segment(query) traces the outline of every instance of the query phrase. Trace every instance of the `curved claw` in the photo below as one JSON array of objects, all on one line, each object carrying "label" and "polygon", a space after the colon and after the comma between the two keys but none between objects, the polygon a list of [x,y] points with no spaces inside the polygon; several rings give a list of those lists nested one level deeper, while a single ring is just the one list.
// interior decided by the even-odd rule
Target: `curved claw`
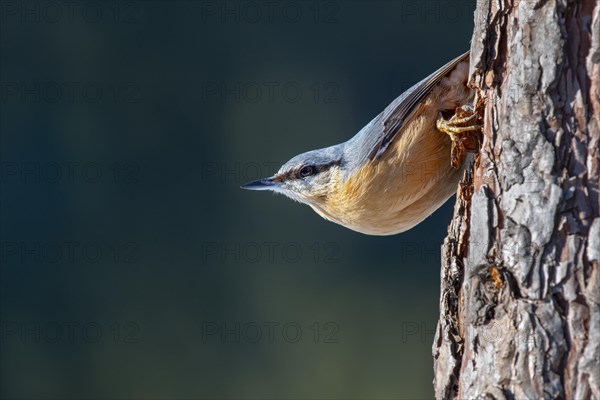
[{"label": "curved claw", "polygon": [[455,135],[460,135],[466,133],[480,130],[482,126],[475,124],[465,125],[477,119],[477,114],[471,114],[465,117],[459,117],[458,114],[454,114],[449,120],[444,119],[441,113],[438,113],[438,118],[436,121],[436,125],[437,129],[449,135],[452,141],[462,141],[466,139],[466,136],[458,137]]}]

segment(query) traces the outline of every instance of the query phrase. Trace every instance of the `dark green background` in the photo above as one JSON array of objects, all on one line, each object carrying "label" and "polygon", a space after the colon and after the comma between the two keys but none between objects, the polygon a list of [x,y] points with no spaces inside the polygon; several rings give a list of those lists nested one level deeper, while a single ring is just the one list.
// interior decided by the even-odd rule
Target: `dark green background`
[{"label": "dark green background", "polygon": [[[432,344],[439,297],[439,249],[451,216],[453,200],[413,230],[392,237],[368,237],[322,220],[309,208],[275,195],[239,190],[241,182],[274,173],[274,167],[297,153],[347,140],[405,89],[470,47],[474,1],[355,1],[266,3],[180,1],[76,2],[71,16],[64,3],[2,1],[1,40],[1,317],[2,323],[0,395],[4,398],[290,398],[380,398],[432,398]],[[203,336],[208,328],[223,325],[235,333]],[[295,328],[283,333],[283,327],[302,327],[302,334],[294,343]],[[266,324],[276,324],[271,344]],[[257,325],[264,329],[255,343]]]}]

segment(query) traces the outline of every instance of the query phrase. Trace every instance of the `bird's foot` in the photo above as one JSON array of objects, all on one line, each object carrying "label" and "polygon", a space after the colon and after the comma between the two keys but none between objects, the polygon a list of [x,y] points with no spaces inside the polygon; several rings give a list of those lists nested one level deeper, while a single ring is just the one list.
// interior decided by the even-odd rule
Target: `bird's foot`
[{"label": "bird's foot", "polygon": [[437,129],[448,134],[453,141],[465,141],[469,137],[471,132],[477,131],[481,130],[481,126],[476,124],[477,120],[477,114],[475,114],[472,106],[464,106],[456,108],[455,113],[449,120],[444,119],[440,112],[436,124]]},{"label": "bird's foot", "polygon": [[449,135],[452,141],[452,146],[451,163],[453,167],[457,168],[461,166],[465,158],[466,152],[476,152],[479,146],[482,129],[482,125],[478,124],[480,117],[478,113],[474,111],[474,107],[466,106],[457,107],[454,114],[450,119],[446,120],[440,113],[436,122],[436,126],[438,130]]}]

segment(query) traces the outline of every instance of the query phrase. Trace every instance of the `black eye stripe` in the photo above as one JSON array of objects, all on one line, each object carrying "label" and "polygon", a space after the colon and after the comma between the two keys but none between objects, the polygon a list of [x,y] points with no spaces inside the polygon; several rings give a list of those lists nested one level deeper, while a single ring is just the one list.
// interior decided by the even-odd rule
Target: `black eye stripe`
[{"label": "black eye stripe", "polygon": [[[307,177],[311,175],[315,175],[319,173],[327,170],[336,165],[340,165],[340,161],[333,161],[325,164],[303,165],[295,171],[295,175],[300,178]],[[304,175],[301,173],[303,169],[308,167],[312,169],[311,173],[307,175]]]},{"label": "black eye stripe", "polygon": [[[334,166],[342,164],[340,160],[336,160],[328,163],[322,164],[305,164],[293,169],[287,171],[282,173],[275,178],[276,181],[281,182],[293,179],[302,179],[312,175],[315,175],[321,172],[325,171]],[[305,167],[311,167],[314,169],[310,175],[301,176],[300,171]]]}]

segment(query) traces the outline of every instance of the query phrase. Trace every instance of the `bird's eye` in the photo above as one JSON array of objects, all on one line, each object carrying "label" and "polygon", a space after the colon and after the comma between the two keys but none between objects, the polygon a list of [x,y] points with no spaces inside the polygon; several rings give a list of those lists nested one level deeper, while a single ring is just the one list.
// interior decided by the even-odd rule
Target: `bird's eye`
[{"label": "bird's eye", "polygon": [[315,172],[315,167],[313,166],[308,165],[303,167],[299,170],[299,175],[302,179],[303,178],[313,175]]}]

